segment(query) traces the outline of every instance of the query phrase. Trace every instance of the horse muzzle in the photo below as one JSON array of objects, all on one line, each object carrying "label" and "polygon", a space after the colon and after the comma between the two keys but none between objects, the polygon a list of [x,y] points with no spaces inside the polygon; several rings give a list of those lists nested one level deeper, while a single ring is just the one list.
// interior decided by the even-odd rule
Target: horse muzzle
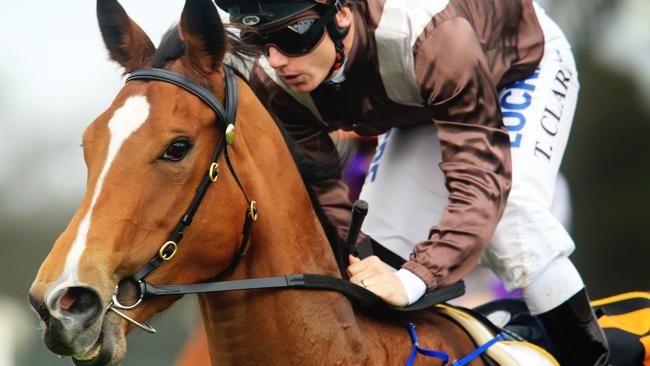
[{"label": "horse muzzle", "polygon": [[115,358],[114,351],[115,336],[119,336],[117,321],[110,321],[107,316],[99,294],[92,288],[77,286],[59,289],[47,296],[45,301],[39,300],[34,291],[30,291],[29,298],[29,303],[41,318],[44,328],[43,340],[48,349],[59,356],[71,356],[76,365],[95,366],[112,364],[111,360]]}]

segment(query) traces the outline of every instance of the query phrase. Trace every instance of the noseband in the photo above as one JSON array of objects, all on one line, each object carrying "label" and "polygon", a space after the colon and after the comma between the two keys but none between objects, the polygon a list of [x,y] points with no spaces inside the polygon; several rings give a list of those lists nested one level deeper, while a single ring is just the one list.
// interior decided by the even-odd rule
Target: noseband
[{"label": "noseband", "polygon": [[210,185],[218,180],[218,161],[222,154],[228,167],[248,204],[246,209],[242,240],[239,248],[233,259],[222,275],[233,274],[244,255],[250,238],[252,224],[257,218],[256,202],[249,199],[236,173],[230,157],[229,148],[234,138],[237,103],[237,84],[233,70],[225,64],[225,109],[210,91],[189,78],[167,70],[153,68],[136,70],[127,78],[126,82],[137,80],[150,81],[159,81],[173,84],[197,96],[215,112],[220,129],[224,132],[219,140],[211,163],[189,207],[165,242],[154,257],[132,276],[131,280],[138,286],[139,299],[131,305],[120,304],[118,297],[119,283],[116,287],[115,293],[107,308],[126,320],[150,333],[156,333],[155,329],[130,317],[121,310],[130,310],[139,306],[148,297],[202,293],[213,293],[242,290],[263,289],[315,289],[337,291],[365,305],[383,306],[386,310],[397,312],[410,312],[429,308],[436,304],[461,296],[464,292],[464,285],[462,281],[428,293],[415,303],[409,306],[399,308],[386,305],[377,295],[344,279],[320,274],[293,274],[281,276],[180,285],[151,285],[144,280],[147,275],[174,256],[183,237],[185,228],[189,226]]},{"label": "noseband", "polygon": [[115,294],[109,304],[108,308],[128,321],[151,333],[155,333],[155,329],[145,324],[136,321],[117,309],[128,310],[136,308],[143,301],[145,293],[144,289],[146,284],[144,278],[163,263],[169,260],[174,256],[183,237],[185,228],[189,226],[209,187],[217,180],[219,172],[218,160],[223,153],[227,165],[248,204],[246,209],[245,220],[242,231],[243,235],[239,249],[224,274],[233,273],[245,252],[250,236],[252,224],[257,218],[257,211],[256,202],[249,199],[237,175],[230,158],[229,147],[234,141],[236,115],[237,109],[237,83],[232,69],[224,65],[225,83],[225,109],[210,91],[189,78],[167,70],[153,68],[137,70],[127,77],[126,82],[137,80],[150,81],[160,81],[170,83],[179,87],[198,97],[214,111],[217,117],[217,122],[223,133],[218,143],[209,168],[203,178],[189,207],[165,242],[160,248],[157,255],[135,273],[131,280],[138,285],[140,293],[139,299],[133,304],[129,305],[121,304],[117,297],[120,284],[116,287]]}]

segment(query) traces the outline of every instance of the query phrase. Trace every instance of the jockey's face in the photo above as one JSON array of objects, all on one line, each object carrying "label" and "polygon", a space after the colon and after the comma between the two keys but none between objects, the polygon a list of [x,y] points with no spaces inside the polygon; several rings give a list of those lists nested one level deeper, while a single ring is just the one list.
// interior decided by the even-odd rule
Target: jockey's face
[{"label": "jockey's face", "polygon": [[[268,54],[267,56],[270,66],[274,68],[278,74],[289,88],[296,92],[310,92],[317,88],[328,76],[335,59],[336,53],[334,44],[327,32],[326,32],[318,45],[310,52],[304,55],[298,56],[289,56],[284,54],[272,45],[268,47]],[[350,31],[343,41],[347,55],[353,38],[352,13],[349,8],[345,7],[336,14],[336,20],[339,26],[344,27],[349,27]]]},{"label": "jockey's face", "polygon": [[327,33],[318,45],[311,52],[304,55],[295,57],[287,56],[282,53],[275,47],[271,46],[268,50],[268,60],[271,67],[273,67],[288,87],[297,92],[309,92],[315,89],[328,76],[330,69],[334,62],[335,55],[334,44]]}]

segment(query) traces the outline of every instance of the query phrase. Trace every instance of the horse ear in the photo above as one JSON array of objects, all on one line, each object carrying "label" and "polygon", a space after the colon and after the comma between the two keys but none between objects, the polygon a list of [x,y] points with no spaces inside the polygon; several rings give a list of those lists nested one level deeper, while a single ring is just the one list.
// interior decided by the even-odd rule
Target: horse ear
[{"label": "horse ear", "polygon": [[226,42],[226,34],[219,14],[215,6],[211,0],[186,0],[186,2],[181,16],[180,27],[180,31],[181,37],[186,44],[186,50],[190,61],[200,68],[204,72],[208,73],[214,71],[221,63],[225,54]]},{"label": "horse ear", "polygon": [[147,58],[151,57],[155,51],[154,45],[146,34],[127,14],[123,7],[115,0],[97,0],[97,14],[100,30],[111,59],[117,62],[125,69],[125,73],[129,73],[145,64]]}]

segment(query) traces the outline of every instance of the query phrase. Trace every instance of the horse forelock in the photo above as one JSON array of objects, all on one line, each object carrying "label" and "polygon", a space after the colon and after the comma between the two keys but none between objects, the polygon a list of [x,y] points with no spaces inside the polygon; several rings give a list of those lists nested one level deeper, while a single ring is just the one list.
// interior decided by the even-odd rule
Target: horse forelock
[{"label": "horse forelock", "polygon": [[152,59],[152,66],[156,68],[163,68],[170,61],[176,60],[185,55],[186,51],[185,44],[180,36],[178,25],[173,25],[163,36],[159,46],[155,52]]},{"label": "horse forelock", "polygon": [[[178,25],[173,25],[162,37],[159,45],[152,58],[152,66],[156,68],[164,68],[170,62],[179,59],[186,54],[186,45],[181,37]],[[258,47],[247,44],[241,41],[237,35],[232,31],[226,28],[225,33],[225,52],[229,52],[236,57],[248,57],[261,55],[261,51]],[[237,25],[232,25],[233,29],[237,28]]]}]

